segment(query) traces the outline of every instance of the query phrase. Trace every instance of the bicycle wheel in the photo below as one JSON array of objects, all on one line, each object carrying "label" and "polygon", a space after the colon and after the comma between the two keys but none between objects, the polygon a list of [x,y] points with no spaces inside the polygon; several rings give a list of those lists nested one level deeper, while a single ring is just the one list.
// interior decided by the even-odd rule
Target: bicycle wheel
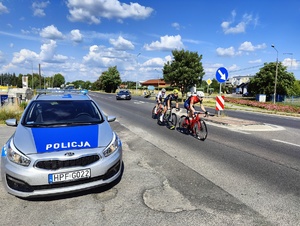
[{"label": "bicycle wheel", "polygon": [[193,129],[194,129],[195,134],[197,138],[204,141],[207,137],[207,127],[205,121],[201,119],[201,120],[196,123],[195,124]]},{"label": "bicycle wheel", "polygon": [[168,128],[172,130],[174,130],[177,124],[177,115],[174,113],[172,113],[169,117],[167,121]]},{"label": "bicycle wheel", "polygon": [[179,118],[178,127],[178,129],[181,133],[188,134],[188,126],[186,122],[186,117],[187,116],[183,115]]},{"label": "bicycle wheel", "polygon": [[154,106],[152,110],[152,118],[155,119],[156,119],[157,115],[156,113],[155,115],[155,110],[156,106]]}]

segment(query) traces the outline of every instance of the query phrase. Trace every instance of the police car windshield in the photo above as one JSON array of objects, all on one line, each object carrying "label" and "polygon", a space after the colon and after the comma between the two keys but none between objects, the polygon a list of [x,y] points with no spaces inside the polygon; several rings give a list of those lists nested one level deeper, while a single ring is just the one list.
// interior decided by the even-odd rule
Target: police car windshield
[{"label": "police car windshield", "polygon": [[56,125],[93,124],[102,123],[104,120],[99,110],[92,100],[61,100],[55,101],[49,100],[37,101],[32,102],[26,109],[26,111],[22,123],[25,126],[47,126]]}]

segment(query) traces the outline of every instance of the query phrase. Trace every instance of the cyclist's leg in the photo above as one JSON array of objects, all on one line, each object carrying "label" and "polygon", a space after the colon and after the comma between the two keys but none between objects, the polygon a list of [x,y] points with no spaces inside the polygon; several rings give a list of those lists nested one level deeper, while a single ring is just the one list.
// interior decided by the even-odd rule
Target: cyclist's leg
[{"label": "cyclist's leg", "polygon": [[162,123],[163,122],[163,118],[165,113],[167,109],[165,108],[167,108],[165,103],[164,102],[163,111],[162,111],[159,119]]}]

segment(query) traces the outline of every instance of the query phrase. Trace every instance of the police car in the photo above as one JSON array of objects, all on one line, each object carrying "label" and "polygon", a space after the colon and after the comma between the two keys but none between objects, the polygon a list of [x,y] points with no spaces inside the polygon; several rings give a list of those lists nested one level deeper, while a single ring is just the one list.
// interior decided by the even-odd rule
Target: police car
[{"label": "police car", "polygon": [[33,197],[55,195],[73,192],[92,188],[110,183],[121,178],[122,170],[122,144],[118,136],[112,129],[109,124],[117,118],[113,116],[105,116],[95,101],[85,92],[74,92],[68,91],[43,92],[34,97],[30,102],[23,113],[19,122],[15,119],[9,119],[5,121],[8,126],[16,126],[15,132],[6,143],[2,149],[1,156],[1,171],[2,181],[7,191],[12,194],[19,197]]}]

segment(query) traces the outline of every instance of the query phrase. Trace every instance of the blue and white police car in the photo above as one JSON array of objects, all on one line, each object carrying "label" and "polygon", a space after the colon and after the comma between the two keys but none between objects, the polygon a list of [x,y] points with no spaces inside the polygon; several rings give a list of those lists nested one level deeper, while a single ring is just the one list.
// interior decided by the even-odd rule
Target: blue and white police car
[{"label": "blue and white police car", "polygon": [[50,93],[43,92],[34,97],[30,102],[24,111],[19,122],[15,119],[9,119],[5,121],[8,126],[16,126],[15,132],[6,143],[2,149],[1,156],[1,171],[2,181],[7,191],[12,194],[19,197],[34,197],[56,195],[88,189],[111,183],[116,180],[121,178],[122,174],[122,144],[118,136],[112,129],[109,124],[117,118],[113,116],[106,116],[101,110],[97,104],[87,93],[67,91],[56,92]]}]

